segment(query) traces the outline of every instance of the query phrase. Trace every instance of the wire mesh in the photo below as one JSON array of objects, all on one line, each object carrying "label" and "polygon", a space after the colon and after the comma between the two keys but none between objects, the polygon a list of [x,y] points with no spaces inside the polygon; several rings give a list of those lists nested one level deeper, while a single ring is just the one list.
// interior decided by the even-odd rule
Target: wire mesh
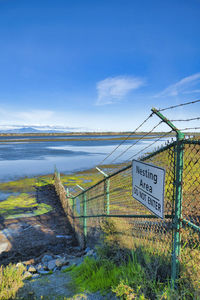
[{"label": "wire mesh", "polygon": [[[147,252],[151,260],[158,263],[157,267],[162,269],[164,279],[171,277],[171,260],[173,248],[172,238],[175,230],[174,226],[176,183],[176,169],[177,143],[174,141],[140,159],[145,162],[165,169],[165,174],[164,219],[159,219],[150,211],[132,196],[132,165],[123,165],[123,169],[118,171],[90,187],[85,192],[79,193],[75,198],[69,198],[67,209],[73,216],[71,219],[72,225],[79,234],[80,240],[87,241],[87,245],[96,245],[105,231],[105,222],[107,225],[106,234],[110,240],[122,248],[134,250],[142,249],[143,252]],[[199,241],[200,235],[200,201],[199,197],[200,191],[200,140],[186,139],[181,142],[184,146],[184,160],[182,188],[182,212],[181,245],[180,268],[180,278],[182,283],[187,284],[192,284],[196,293],[200,293],[200,245]]]},{"label": "wire mesh", "polygon": [[[170,268],[172,229],[171,217],[173,213],[174,189],[174,143],[171,145],[166,146],[164,151],[161,149],[153,153],[151,157],[143,158],[145,162],[153,164],[166,169],[165,186],[165,218],[162,220],[156,217],[145,207],[132,196],[132,166],[130,165],[123,170],[96,185],[85,192],[87,205],[87,244],[90,245],[99,241],[99,236],[102,229],[102,223],[106,219],[112,228],[110,234],[110,238],[117,242],[122,248],[135,249],[142,248],[150,254],[155,256],[160,260],[164,261],[167,266],[165,269],[169,276],[170,272]],[[81,208],[83,204],[83,197],[81,205],[76,199],[82,197],[83,194],[75,198],[75,206],[74,210],[75,218],[79,223],[79,227],[83,233],[83,219],[83,208],[77,209],[77,202]],[[107,182],[109,179],[109,192],[107,192]],[[109,216],[107,208],[109,204]],[[76,214],[78,210],[80,213]]]},{"label": "wire mesh", "polygon": [[193,140],[188,140],[184,142],[184,158],[183,181],[183,197],[182,206],[183,226],[181,232],[181,266],[182,266],[180,275],[182,279],[186,279],[190,278],[190,282],[192,282],[196,291],[200,294],[200,196],[200,153],[200,140],[195,141]]}]

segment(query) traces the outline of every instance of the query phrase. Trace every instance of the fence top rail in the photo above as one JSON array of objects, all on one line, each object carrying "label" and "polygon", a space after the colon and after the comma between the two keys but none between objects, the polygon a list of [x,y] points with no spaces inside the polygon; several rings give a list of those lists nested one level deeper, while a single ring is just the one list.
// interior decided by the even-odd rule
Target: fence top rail
[{"label": "fence top rail", "polygon": [[[95,184],[89,187],[83,191],[76,195],[69,198],[73,198],[73,199],[80,196],[86,192],[87,192],[95,187],[100,184],[104,182],[110,178],[117,175],[118,174],[127,170],[132,167],[132,162],[130,162],[130,164],[125,167],[122,168],[111,174],[99,181]],[[177,141],[174,141],[169,144],[165,146],[164,146],[156,151],[153,152],[145,156],[140,159],[142,161],[144,161],[155,156],[156,155],[165,151],[169,149],[177,144]],[[200,146],[200,140],[187,140],[183,139],[185,140],[180,141],[185,144],[199,144]]]},{"label": "fence top rail", "polygon": [[70,198],[75,198],[80,196],[86,192],[90,190],[100,184],[104,182],[110,178],[116,175],[121,172],[125,171],[133,166],[131,165],[133,164],[129,164],[129,165],[111,174],[99,181],[95,184],[90,187],[89,187],[80,193]]},{"label": "fence top rail", "polygon": [[187,139],[189,140],[183,140],[183,143],[186,144],[195,144],[200,145],[200,139],[198,140],[191,140]]}]

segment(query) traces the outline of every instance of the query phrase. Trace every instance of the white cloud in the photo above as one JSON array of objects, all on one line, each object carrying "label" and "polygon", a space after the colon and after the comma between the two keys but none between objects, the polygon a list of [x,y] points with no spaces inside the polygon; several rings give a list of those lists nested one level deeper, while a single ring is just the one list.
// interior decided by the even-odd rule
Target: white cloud
[{"label": "white cloud", "polygon": [[181,94],[187,94],[199,92],[198,88],[193,90],[194,85],[195,86],[197,87],[200,86],[200,73],[197,73],[190,76],[184,78],[174,84],[171,85],[156,95],[154,96],[156,97],[173,96],[177,96]]},{"label": "white cloud", "polygon": [[119,76],[115,77],[110,77],[98,82],[96,86],[97,90],[98,96],[96,104],[101,105],[112,104],[119,101],[120,100],[125,96],[132,90],[138,89],[140,87],[144,84],[143,80],[139,78],[135,77],[125,76]]}]

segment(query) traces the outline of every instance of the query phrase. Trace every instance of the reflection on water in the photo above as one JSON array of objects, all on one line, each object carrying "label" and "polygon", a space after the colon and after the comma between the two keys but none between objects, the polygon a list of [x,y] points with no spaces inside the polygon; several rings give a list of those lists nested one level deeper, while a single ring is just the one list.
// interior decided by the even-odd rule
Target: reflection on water
[{"label": "reflection on water", "polygon": [[[53,173],[55,165],[60,172],[67,173],[90,168],[95,166],[109,154],[121,141],[117,140],[97,140],[93,139],[86,141],[59,141],[58,138],[54,141],[28,142],[25,143],[21,142],[10,142],[8,143],[4,142],[0,143],[0,181],[8,181],[17,178],[27,176],[29,177],[44,174]],[[115,162],[122,162],[130,157],[152,142],[152,141],[144,140],[139,142],[126,153],[118,160]],[[124,143],[105,163],[109,163],[130,145],[137,141],[129,140]]]}]

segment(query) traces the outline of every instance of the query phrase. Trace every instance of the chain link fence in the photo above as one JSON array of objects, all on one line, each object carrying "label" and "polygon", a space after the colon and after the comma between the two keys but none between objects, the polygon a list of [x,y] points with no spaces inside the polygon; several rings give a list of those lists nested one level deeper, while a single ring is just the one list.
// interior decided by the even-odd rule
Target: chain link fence
[{"label": "chain link fence", "polygon": [[[60,196],[62,204],[77,235],[79,242],[83,247],[87,245],[94,246],[99,243],[102,232],[106,232],[107,237],[122,248],[148,253],[150,260],[150,267],[160,269],[160,274],[163,274],[163,278],[180,279],[186,284],[192,284],[196,291],[200,292],[200,248],[199,244],[200,230],[200,201],[199,197],[200,191],[200,140],[185,140],[175,141],[160,149],[145,156],[140,160],[147,163],[164,168],[166,173],[165,176],[164,219],[161,219],[157,217],[132,196],[132,165],[127,165],[120,170],[108,176],[102,180],[73,197],[69,194],[68,190],[64,192],[60,182],[58,174],[56,174],[55,184],[57,192]],[[182,170],[177,169],[178,160],[183,162],[180,166]],[[177,217],[177,209],[181,209],[180,213],[180,217]],[[178,207],[176,201],[179,196],[179,200]],[[177,177],[181,174],[181,178]]]}]

